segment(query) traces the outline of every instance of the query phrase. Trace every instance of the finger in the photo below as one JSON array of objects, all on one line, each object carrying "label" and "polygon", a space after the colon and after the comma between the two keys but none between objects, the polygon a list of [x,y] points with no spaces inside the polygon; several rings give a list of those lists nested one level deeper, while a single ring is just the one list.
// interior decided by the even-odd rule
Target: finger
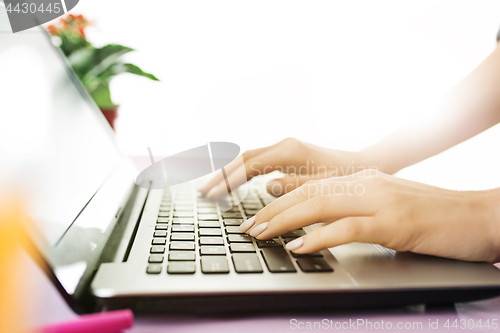
[{"label": "finger", "polygon": [[326,178],[326,174],[322,173],[323,174],[303,175],[292,175],[272,180],[267,184],[266,188],[269,193],[274,196],[278,197],[290,192],[306,183],[308,181],[317,180]]},{"label": "finger", "polygon": [[253,217],[242,223],[238,229],[241,232],[245,232],[249,233],[251,228],[255,227],[262,223],[266,222],[270,220],[277,215],[290,208],[308,199],[307,193],[311,192],[308,188],[317,185],[312,182],[306,184],[283,196],[275,200],[266,206],[261,210]]},{"label": "finger", "polygon": [[[206,195],[210,189],[216,186],[220,185],[224,183],[224,179],[221,171],[219,171],[216,176],[201,188],[199,190],[202,194]],[[245,151],[242,155],[244,162],[259,155],[271,149],[275,148],[276,144],[270,146],[251,150]],[[226,175],[228,175],[235,171],[239,167],[239,162],[235,159],[226,166],[224,168]]]},{"label": "finger", "polygon": [[242,184],[246,181],[258,175],[266,174],[276,170],[276,167],[282,164],[282,161],[278,154],[273,150],[268,150],[256,156],[244,161],[244,164],[239,164],[231,173],[227,175],[227,183],[233,185],[233,189],[227,189],[226,182],[222,181],[218,184],[215,184],[207,194],[207,197],[212,199],[217,198],[223,195],[229,190],[233,190],[238,186]]},{"label": "finger", "polygon": [[310,199],[304,201],[286,210],[269,220],[266,230],[255,236],[250,229],[250,234],[260,239],[267,239],[279,236],[288,232],[294,230],[320,222],[332,222],[350,216],[369,216],[375,214],[375,200],[367,196],[360,196],[343,194],[338,196],[334,195],[326,195],[316,196]]},{"label": "finger", "polygon": [[[239,231],[249,233],[255,228],[262,223],[268,222],[276,216],[288,209],[298,204],[318,195],[324,195],[333,194],[337,196],[344,194],[348,195],[352,194],[352,190],[356,191],[357,184],[367,178],[371,177],[370,173],[366,172],[351,175],[308,182],[298,188],[275,200],[264,208],[257,214],[240,225]],[[265,229],[259,228],[261,232]],[[352,187],[354,184],[354,190]]]},{"label": "finger", "polygon": [[286,248],[294,253],[301,254],[311,253],[336,246],[353,242],[374,243],[385,244],[388,230],[384,230],[384,225],[375,217],[367,216],[361,217],[347,217],[313,231],[287,244]]}]

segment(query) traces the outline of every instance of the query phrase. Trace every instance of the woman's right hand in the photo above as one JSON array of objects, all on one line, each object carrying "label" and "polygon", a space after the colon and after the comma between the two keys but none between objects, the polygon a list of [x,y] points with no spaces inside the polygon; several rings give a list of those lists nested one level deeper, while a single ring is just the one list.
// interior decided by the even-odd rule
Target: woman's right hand
[{"label": "woman's right hand", "polygon": [[[356,152],[349,152],[325,148],[321,147],[292,138],[287,138],[271,146],[247,151],[242,154],[244,164],[236,160],[224,167],[229,182],[227,183],[241,185],[242,180],[249,180],[254,177],[277,170],[287,174],[284,178],[276,179],[269,182],[267,186],[268,192],[275,196],[280,196],[293,190],[308,181],[349,175],[370,168],[377,168],[364,154]],[[226,183],[221,171],[215,178],[198,190],[209,199],[216,199],[226,193]]]}]

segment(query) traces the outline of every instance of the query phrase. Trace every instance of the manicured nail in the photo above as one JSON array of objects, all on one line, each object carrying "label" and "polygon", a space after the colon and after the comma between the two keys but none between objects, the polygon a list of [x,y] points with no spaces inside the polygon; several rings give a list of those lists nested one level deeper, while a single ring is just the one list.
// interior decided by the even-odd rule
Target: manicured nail
[{"label": "manicured nail", "polygon": [[253,229],[251,230],[250,235],[254,237],[258,236],[259,235],[264,231],[267,229],[268,223],[268,221],[257,226]]},{"label": "manicured nail", "polygon": [[242,223],[238,228],[238,231],[242,232],[246,232],[248,230],[254,225],[256,218],[255,216],[251,218]]},{"label": "manicured nail", "polygon": [[213,187],[207,194],[206,196],[207,198],[211,198],[217,191],[217,187]]},{"label": "manicured nail", "polygon": [[303,238],[298,238],[290,242],[286,245],[286,247],[289,251],[293,251],[299,248],[303,245],[304,241]]}]

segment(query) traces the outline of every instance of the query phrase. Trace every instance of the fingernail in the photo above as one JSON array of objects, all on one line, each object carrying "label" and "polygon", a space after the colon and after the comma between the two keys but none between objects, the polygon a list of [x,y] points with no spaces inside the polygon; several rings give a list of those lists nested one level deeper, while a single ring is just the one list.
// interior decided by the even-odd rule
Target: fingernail
[{"label": "fingernail", "polygon": [[251,230],[250,235],[254,237],[258,236],[260,234],[267,229],[268,223],[266,222],[257,226],[253,229]]},{"label": "fingernail", "polygon": [[288,251],[293,251],[303,246],[304,241],[303,238],[298,238],[290,242],[286,245],[286,249],[290,250]]},{"label": "fingernail", "polygon": [[207,194],[206,196],[207,198],[211,198],[217,191],[217,187],[213,187]]},{"label": "fingernail", "polygon": [[251,218],[242,223],[238,228],[238,231],[242,232],[246,232],[248,230],[254,225],[256,218],[255,216]]}]

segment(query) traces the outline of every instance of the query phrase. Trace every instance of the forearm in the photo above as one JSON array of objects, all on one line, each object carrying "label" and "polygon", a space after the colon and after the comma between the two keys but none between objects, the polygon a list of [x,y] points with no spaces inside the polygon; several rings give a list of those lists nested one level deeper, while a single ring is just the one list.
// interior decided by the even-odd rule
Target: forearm
[{"label": "forearm", "polygon": [[426,159],[470,138],[500,122],[500,48],[499,47],[447,95],[439,111],[418,122],[407,124],[374,145],[364,149],[361,153],[378,166],[381,171],[391,174],[401,169]]}]

